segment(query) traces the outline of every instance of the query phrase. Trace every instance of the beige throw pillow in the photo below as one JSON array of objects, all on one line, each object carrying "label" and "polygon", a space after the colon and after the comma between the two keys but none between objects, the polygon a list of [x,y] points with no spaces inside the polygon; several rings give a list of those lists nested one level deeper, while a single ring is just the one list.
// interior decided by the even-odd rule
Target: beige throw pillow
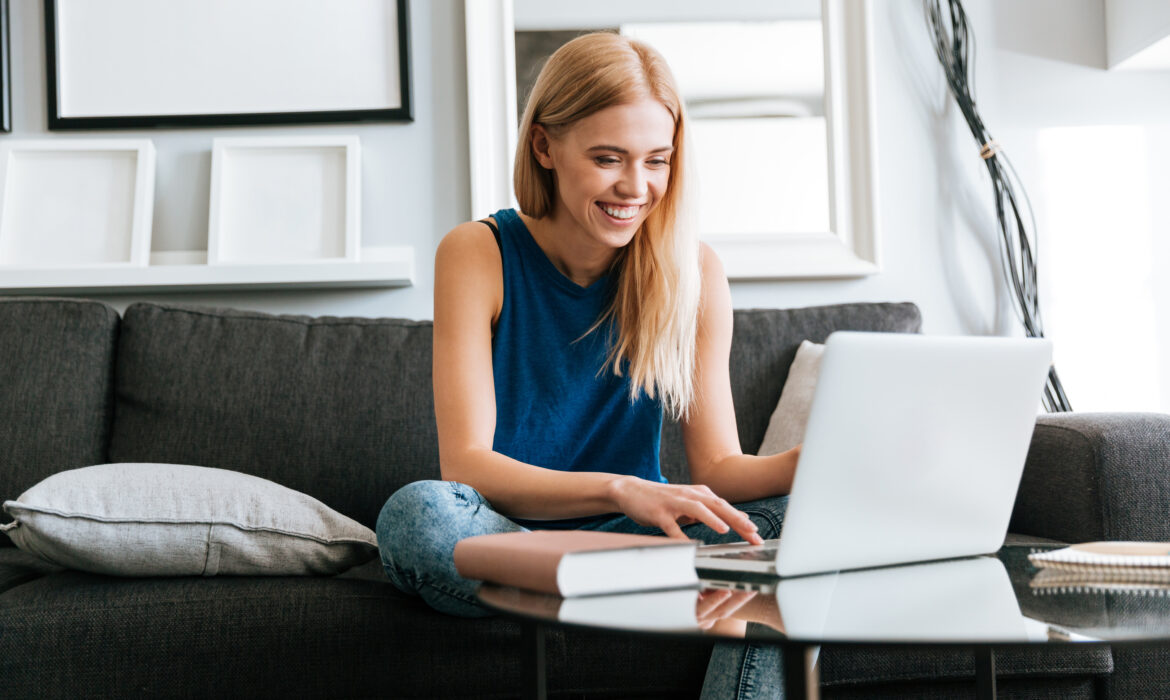
[{"label": "beige throw pillow", "polygon": [[118,463],[76,469],[52,475],[2,507],[16,520],[2,528],[19,548],[61,566],[98,573],[127,576],[335,574],[374,558],[377,551],[375,535],[370,529],[302,493],[261,478],[233,471],[187,465]]},{"label": "beige throw pillow", "polygon": [[792,449],[803,442],[823,352],[825,346],[805,340],[799,347],[790,369],[778,403],[771,417],[761,445],[758,451],[758,455],[772,455]]}]

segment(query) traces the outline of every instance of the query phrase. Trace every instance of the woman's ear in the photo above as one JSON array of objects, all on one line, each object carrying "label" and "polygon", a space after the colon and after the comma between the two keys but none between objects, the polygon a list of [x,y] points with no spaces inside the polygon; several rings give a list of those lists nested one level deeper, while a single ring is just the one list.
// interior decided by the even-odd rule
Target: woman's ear
[{"label": "woman's ear", "polygon": [[543,125],[534,123],[531,134],[531,145],[533,153],[539,164],[546,169],[553,170],[553,160],[550,152],[551,142],[549,135]]}]

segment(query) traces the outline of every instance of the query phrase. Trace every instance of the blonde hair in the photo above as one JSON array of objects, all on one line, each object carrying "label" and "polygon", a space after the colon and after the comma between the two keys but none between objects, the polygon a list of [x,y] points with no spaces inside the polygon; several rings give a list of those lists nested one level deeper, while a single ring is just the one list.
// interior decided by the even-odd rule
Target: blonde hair
[{"label": "blonde hair", "polygon": [[651,400],[659,396],[672,417],[685,418],[694,399],[695,345],[701,284],[698,239],[684,206],[689,200],[685,190],[688,159],[685,110],[672,74],[663,57],[647,44],[611,33],[591,33],[567,42],[550,57],[536,80],[522,118],[514,171],[514,187],[521,210],[536,219],[551,215],[556,197],[555,173],[542,167],[532,151],[533,126],[540,124],[555,138],[576,122],[606,108],[648,98],[661,102],[674,117],[673,152],[666,191],[630,242],[619,252],[611,272],[617,275],[615,296],[590,333],[612,318],[617,326],[606,363],[618,377],[628,370],[631,381],[631,402],[643,391]]}]

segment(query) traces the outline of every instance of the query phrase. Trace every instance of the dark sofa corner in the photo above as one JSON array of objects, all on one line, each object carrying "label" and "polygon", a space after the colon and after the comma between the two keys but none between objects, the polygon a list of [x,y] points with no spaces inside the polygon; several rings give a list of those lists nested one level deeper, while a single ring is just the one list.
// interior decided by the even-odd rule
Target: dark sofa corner
[{"label": "dark sofa corner", "polygon": [[[180,305],[132,304],[122,316],[96,301],[0,296],[0,500],[14,498],[51,473],[102,462],[172,462],[238,470],[305,492],[371,528],[384,500],[404,483],[439,476],[431,387],[431,323],[388,319],[288,316]],[[506,618],[459,619],[442,616],[390,586],[376,560],[336,577],[116,578],[60,569],[16,549],[0,536],[0,692],[5,698],[124,697],[511,697],[520,685],[520,628]],[[1081,414],[1040,418],[1013,522],[1013,531],[1067,540],[1095,537],[1170,538],[1164,513],[1170,497],[1168,417],[1137,414]],[[737,311],[731,370],[741,442],[749,453],[758,448],[798,344],[838,329],[918,332],[922,320],[913,304],[845,304],[804,309]],[[553,697],[695,697],[701,684],[710,642],[647,642],[646,638],[558,628],[548,634],[549,686]],[[1098,647],[1054,654],[1003,654],[999,666],[1002,697],[1127,697],[1125,690],[1166,686],[1167,654]],[[969,658],[956,654],[827,649],[821,658],[826,697],[950,697],[974,687]],[[677,425],[665,426],[662,469],[672,479],[686,478]]]}]

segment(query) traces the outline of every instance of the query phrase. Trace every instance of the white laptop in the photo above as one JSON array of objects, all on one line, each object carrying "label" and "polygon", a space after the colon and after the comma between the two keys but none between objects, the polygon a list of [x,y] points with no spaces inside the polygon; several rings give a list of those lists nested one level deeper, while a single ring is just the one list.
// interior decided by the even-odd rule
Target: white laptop
[{"label": "white laptop", "polygon": [[914,334],[835,332],[827,339],[803,444],[780,536],[761,545],[736,544],[700,546],[695,567],[705,572],[751,572],[785,577],[982,554],[997,551],[1004,541],[1051,362],[1052,342],[1043,339],[926,336]]}]

